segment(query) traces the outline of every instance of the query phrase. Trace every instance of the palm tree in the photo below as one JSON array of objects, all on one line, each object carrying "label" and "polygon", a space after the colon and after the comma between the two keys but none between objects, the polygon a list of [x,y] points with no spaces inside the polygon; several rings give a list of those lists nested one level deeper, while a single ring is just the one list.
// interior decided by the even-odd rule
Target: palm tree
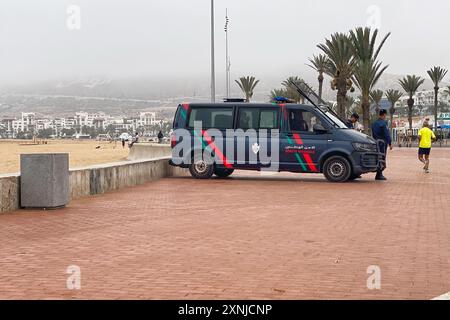
[{"label": "palm tree", "polygon": [[[304,103],[304,97],[299,93],[297,88],[295,87],[297,86],[302,89],[303,93],[304,92],[308,91],[304,87],[304,80],[297,76],[292,76],[283,81],[282,83],[282,87],[283,86],[286,93],[286,98],[288,98],[292,100],[296,103]],[[292,83],[296,84],[296,86],[292,85]]]},{"label": "palm tree", "polygon": [[370,98],[371,100],[375,105],[376,114],[378,114],[380,110],[380,103],[384,95],[384,93],[382,90],[376,89],[378,90],[373,90],[370,94]]},{"label": "palm tree", "polygon": [[323,54],[318,54],[320,55],[313,55],[312,59],[309,59],[309,60],[311,64],[307,64],[308,66],[312,68],[318,72],[319,91],[318,94],[320,99],[322,99],[323,87],[324,75],[329,67],[330,61],[327,56]]},{"label": "palm tree", "polygon": [[345,117],[345,108],[347,104],[347,92],[349,91],[354,92],[353,83],[351,79],[353,75],[355,65],[355,61],[353,53],[353,47],[348,35],[343,33],[334,33],[330,39],[325,39],[325,43],[318,45],[318,48],[322,50],[329,60],[329,62],[325,73],[332,77],[331,87],[333,90],[337,90],[337,113],[343,120]]},{"label": "palm tree", "polygon": [[348,97],[347,98],[346,113],[347,115],[353,112],[350,111],[352,111],[355,103],[356,103],[356,99],[354,97],[350,96]]},{"label": "palm tree", "polygon": [[248,76],[246,77],[240,77],[239,80],[235,80],[238,85],[244,94],[247,102],[250,102],[250,100],[253,96],[255,87],[256,87],[260,80],[256,80],[256,78],[252,76]]},{"label": "palm tree", "polygon": [[434,86],[434,94],[435,92],[434,101],[434,111],[435,123],[434,127],[435,131],[437,129],[438,119],[438,99],[439,85],[446,75],[448,71],[448,70],[436,66],[427,71],[427,72],[429,76],[433,82]]},{"label": "palm tree", "polygon": [[390,89],[386,91],[386,96],[391,105],[390,109],[389,110],[391,122],[391,135],[392,137],[393,123],[393,117],[395,113],[396,109],[395,108],[396,103],[398,102],[403,95],[400,91],[392,89]]},{"label": "palm tree", "polygon": [[370,93],[388,66],[382,66],[382,63],[377,60],[380,52],[384,44],[390,35],[390,33],[384,36],[377,47],[376,44],[378,33],[378,29],[372,31],[369,27],[364,28],[360,27],[350,31],[350,38],[353,46],[356,63],[354,74],[354,80],[356,85],[361,92],[361,105],[363,113],[363,121],[366,132],[368,132],[370,125]]},{"label": "palm tree", "polygon": [[286,90],[284,89],[275,89],[270,92],[270,100],[272,101],[277,97],[281,97],[288,98],[288,94]]},{"label": "palm tree", "polygon": [[414,95],[422,84],[424,83],[425,79],[424,79],[419,76],[411,75],[413,76],[409,75],[398,81],[404,90],[409,96],[409,98],[407,102],[408,108],[408,115],[409,127],[412,131],[412,116],[414,104],[414,100],[413,97]]},{"label": "palm tree", "polygon": [[350,97],[349,100],[353,99],[354,101],[350,108],[349,113],[357,113],[358,115],[362,114],[361,101],[361,96],[355,97],[357,98]]}]

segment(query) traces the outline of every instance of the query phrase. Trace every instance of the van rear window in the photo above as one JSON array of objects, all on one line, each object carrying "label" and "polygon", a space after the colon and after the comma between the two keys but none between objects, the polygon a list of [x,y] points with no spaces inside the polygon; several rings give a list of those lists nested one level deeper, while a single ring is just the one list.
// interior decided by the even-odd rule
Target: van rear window
[{"label": "van rear window", "polygon": [[194,121],[202,121],[202,128],[206,129],[210,128],[225,129],[233,129],[233,108],[231,107],[229,108],[192,108],[190,115],[189,122],[189,127],[192,128],[194,127]]}]

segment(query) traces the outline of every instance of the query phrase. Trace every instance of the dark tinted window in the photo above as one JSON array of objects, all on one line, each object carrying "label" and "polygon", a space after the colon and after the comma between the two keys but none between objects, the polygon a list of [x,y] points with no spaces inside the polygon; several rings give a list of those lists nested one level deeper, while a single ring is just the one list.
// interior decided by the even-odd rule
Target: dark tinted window
[{"label": "dark tinted window", "polygon": [[247,108],[240,108],[238,118],[238,128],[243,130],[254,129],[256,130],[261,129],[274,129],[278,128],[278,109],[269,109]]},{"label": "dark tinted window", "polygon": [[193,108],[190,114],[189,123],[189,127],[193,128],[195,121],[202,121],[202,128],[233,129],[233,110],[230,106],[230,108]]},{"label": "dark tinted window", "polygon": [[278,128],[278,111],[273,109],[262,109],[260,113],[260,129],[274,129]]},{"label": "dark tinted window", "polygon": [[317,124],[324,126],[323,122],[313,112],[305,110],[298,109],[289,110],[289,131],[308,132],[313,132],[314,125]]},{"label": "dark tinted window", "polygon": [[259,116],[259,109],[253,108],[242,108],[239,110],[238,123],[238,128],[246,130],[249,129],[256,129],[258,128]]},{"label": "dark tinted window", "polygon": [[180,122],[181,114],[181,108],[179,105],[176,111],[174,119],[173,126],[174,129],[178,129],[180,126],[181,120]]}]

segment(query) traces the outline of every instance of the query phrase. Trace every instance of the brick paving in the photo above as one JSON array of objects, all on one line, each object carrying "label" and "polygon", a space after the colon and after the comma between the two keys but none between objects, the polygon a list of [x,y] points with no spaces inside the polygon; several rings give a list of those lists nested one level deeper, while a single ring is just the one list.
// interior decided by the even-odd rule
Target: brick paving
[{"label": "brick paving", "polygon": [[[372,175],[365,176],[363,180],[345,184],[330,184],[321,176],[294,174],[261,175],[255,172],[239,172],[230,179],[202,181],[185,178],[170,178],[115,192],[74,201],[66,208],[58,211],[20,211],[0,216],[0,299],[22,298],[45,299],[103,299],[248,299],[301,299],[358,298],[430,299],[450,291],[450,149],[435,149],[432,153],[432,174],[422,174],[415,150],[396,149],[389,155],[388,182],[375,182]],[[67,290],[66,285],[66,270],[71,264],[81,267],[81,290]],[[370,264],[381,267],[381,290],[368,290],[366,284]]]}]

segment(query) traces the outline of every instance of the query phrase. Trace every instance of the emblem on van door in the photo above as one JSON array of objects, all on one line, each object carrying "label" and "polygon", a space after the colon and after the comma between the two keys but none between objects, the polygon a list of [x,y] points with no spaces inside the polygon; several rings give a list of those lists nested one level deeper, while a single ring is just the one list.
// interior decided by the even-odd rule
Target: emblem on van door
[{"label": "emblem on van door", "polygon": [[252,150],[254,154],[258,154],[258,153],[260,150],[260,145],[259,147],[258,143],[255,142],[252,146]]}]

